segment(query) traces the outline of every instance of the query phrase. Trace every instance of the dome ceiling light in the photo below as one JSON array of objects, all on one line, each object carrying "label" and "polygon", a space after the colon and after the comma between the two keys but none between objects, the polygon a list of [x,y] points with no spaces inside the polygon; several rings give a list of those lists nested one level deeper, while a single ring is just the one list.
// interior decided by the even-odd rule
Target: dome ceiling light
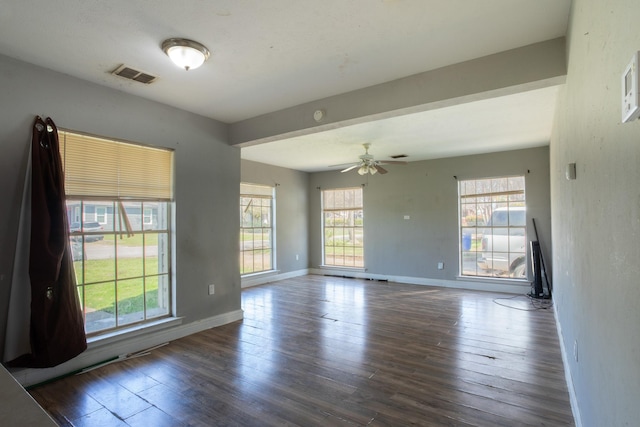
[{"label": "dome ceiling light", "polygon": [[188,71],[199,67],[210,57],[210,51],[203,45],[197,42],[191,40],[179,38],[172,38],[165,40],[162,44],[162,49],[176,65]]}]

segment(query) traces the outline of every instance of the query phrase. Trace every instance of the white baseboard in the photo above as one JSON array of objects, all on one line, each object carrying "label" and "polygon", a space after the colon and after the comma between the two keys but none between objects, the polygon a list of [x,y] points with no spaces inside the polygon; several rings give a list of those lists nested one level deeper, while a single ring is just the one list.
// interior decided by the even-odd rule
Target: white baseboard
[{"label": "white baseboard", "polygon": [[401,283],[430,286],[496,292],[518,294],[527,294],[530,290],[530,284],[526,282],[520,282],[509,280],[474,279],[470,280],[463,279],[453,280],[436,279],[404,276],[396,276],[372,274],[366,272],[331,268],[326,269],[322,268],[310,269],[309,273],[319,275],[332,275],[365,279],[380,280]]},{"label": "white baseboard", "polygon": [[310,274],[309,269],[303,269],[285,273],[280,273],[276,271],[263,274],[259,274],[250,276],[246,276],[241,279],[241,288],[246,288],[260,285],[276,281],[297,277],[306,275]]},{"label": "white baseboard", "polygon": [[576,427],[582,427],[581,417],[576,394],[571,372],[569,362],[568,354],[565,347],[561,326],[558,319],[557,305],[554,303],[554,317],[558,334],[565,376],[566,381],[569,394],[571,407]]},{"label": "white baseboard", "polygon": [[[10,370],[13,377],[24,387],[30,386],[68,375],[117,357],[136,352],[178,339],[207,329],[223,325],[243,319],[243,310],[236,310],[230,312],[182,325],[180,319],[171,319],[167,322],[162,322],[147,329],[138,327],[130,334],[123,334],[111,336],[103,340],[90,341],[87,350],[72,360],[51,368],[38,369],[32,368],[23,368]],[[167,327],[162,328],[162,324]]]}]

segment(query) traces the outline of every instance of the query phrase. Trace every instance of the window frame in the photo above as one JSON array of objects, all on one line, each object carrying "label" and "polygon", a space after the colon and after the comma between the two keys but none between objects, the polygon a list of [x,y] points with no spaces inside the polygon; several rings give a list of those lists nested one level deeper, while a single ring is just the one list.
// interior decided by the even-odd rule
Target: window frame
[{"label": "window frame", "polygon": [[95,206],[95,218],[98,223],[103,225],[107,223],[107,210],[106,206]]},{"label": "window frame", "polygon": [[[356,269],[365,270],[364,211],[364,187],[352,187],[325,189],[321,189],[321,216],[322,266],[333,268]],[[336,206],[335,197],[344,191],[353,191],[353,206],[346,206],[346,195],[343,201],[344,207]],[[353,220],[351,224],[337,225],[327,225],[328,214],[335,219],[339,216],[349,221]],[[331,238],[332,245],[328,244],[328,234],[336,237],[336,230],[340,230],[340,239]],[[330,192],[334,200],[334,205],[329,207],[327,202]],[[349,241],[353,244],[345,245],[345,236],[349,236]],[[342,263],[336,263],[337,257],[342,257]],[[353,262],[347,263],[347,259],[351,259]],[[339,240],[343,244],[336,244]],[[327,253],[332,251],[332,255]]]},{"label": "window frame", "polygon": [[[99,336],[173,316],[173,288],[175,279],[173,269],[173,239],[175,203],[173,197],[173,177],[174,171],[173,150],[85,134],[65,129],[59,129],[61,155],[65,176],[67,219],[76,228],[70,230],[70,244],[76,276],[77,287],[88,337]],[[96,143],[100,149],[111,143],[126,151],[130,148],[136,152],[146,149],[153,150],[153,156],[162,155],[169,158],[157,166],[166,174],[161,185],[154,179],[133,170],[130,176],[141,177],[138,186],[131,186],[131,177],[123,178],[129,188],[102,186],[100,195],[92,195],[86,191],[82,180],[84,167],[91,172],[94,162],[100,162],[99,152],[89,152],[87,141]],[[129,156],[129,164],[117,164],[119,176],[125,176],[132,167]],[[70,194],[66,179],[69,175],[73,176],[72,189],[79,189],[77,194]],[[145,209],[152,209],[151,223],[145,223]],[[113,160],[106,159],[99,167],[114,165]],[[147,192],[137,196],[128,194],[131,190]],[[139,165],[145,172],[154,165]],[[153,208],[160,217],[153,223]],[[73,223],[77,218],[82,220],[80,225]],[[156,170],[152,177],[159,176]]]},{"label": "window frame", "polygon": [[[240,221],[239,248],[239,265],[241,277],[271,272],[276,270],[276,187],[267,185],[245,182],[241,182],[240,187],[239,209]],[[249,208],[253,212],[255,208],[254,201],[255,200],[260,202],[259,210],[260,218],[264,216],[265,201],[269,201],[267,206],[268,210],[268,227],[260,226],[254,225],[254,215],[251,216],[251,225],[245,226],[248,222],[244,220]],[[255,246],[256,239],[251,239],[251,248],[245,250],[245,243],[250,240],[245,240],[245,234],[249,233],[255,238],[256,230],[260,230],[261,239],[259,248]],[[264,238],[265,231],[269,238],[267,246],[264,246]],[[261,252],[260,260],[259,264],[255,262],[257,253]],[[264,257],[265,250],[268,251],[268,258]],[[251,261],[251,268],[249,268],[248,263],[249,258]],[[246,203],[242,203],[247,199],[249,199]],[[257,268],[256,265],[263,266]]]},{"label": "window frame", "polygon": [[[524,175],[503,176],[458,180],[458,193],[459,273],[461,277],[522,280],[526,280],[528,273],[527,261],[529,252],[527,235],[526,180]],[[494,219],[501,218],[506,219],[506,223],[494,224]]]},{"label": "window frame", "polygon": [[[153,225],[153,211],[151,208],[143,207],[143,211],[142,215],[143,221],[143,225]],[[149,212],[149,214],[146,213]]]}]

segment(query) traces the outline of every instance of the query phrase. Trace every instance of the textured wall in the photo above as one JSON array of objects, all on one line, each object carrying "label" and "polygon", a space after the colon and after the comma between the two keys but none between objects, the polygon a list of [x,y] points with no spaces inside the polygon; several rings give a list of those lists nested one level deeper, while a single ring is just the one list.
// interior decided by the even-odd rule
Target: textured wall
[{"label": "textured wall", "polygon": [[[551,233],[549,195],[549,155],[548,147],[409,163],[405,166],[389,166],[387,175],[361,176],[354,172],[342,174],[336,171],[311,174],[310,185],[310,267],[315,268],[321,264],[321,208],[319,187],[325,189],[364,185],[365,231],[365,262],[367,273],[374,274],[455,281],[458,275],[458,192],[456,179],[467,179],[516,175],[525,175],[530,239],[534,236],[530,218],[535,218],[541,234],[540,238],[549,257]],[[441,261],[445,263],[445,270],[438,270],[436,264]],[[409,214],[409,221],[403,218]]]},{"label": "textured wall", "polygon": [[[2,108],[0,120],[0,187],[3,200],[0,206],[0,346],[4,341],[7,307],[13,267],[18,223],[32,125],[35,115],[50,116],[62,128],[175,149],[176,249],[176,315],[185,317],[184,324],[240,309],[240,283],[237,253],[239,219],[237,213],[240,176],[240,150],[226,144],[226,126],[209,119],[92,84],[5,57],[0,57],[0,88]],[[216,295],[208,296],[208,283],[216,283]]]},{"label": "textured wall", "polygon": [[[561,92],[551,145],[551,173],[555,303],[582,423],[586,426],[613,426],[638,425],[640,418],[640,310],[640,242],[640,121],[621,125],[621,74],[634,52],[640,49],[640,3],[636,0],[574,0],[568,40],[568,75],[565,88]],[[566,163],[577,163],[577,180],[567,181],[564,175]],[[578,342],[578,359],[574,358],[574,342]]]},{"label": "textured wall", "polygon": [[241,164],[241,178],[242,182],[266,185],[276,186],[276,267],[280,274],[306,269],[308,265],[308,174],[284,168],[243,160]]}]

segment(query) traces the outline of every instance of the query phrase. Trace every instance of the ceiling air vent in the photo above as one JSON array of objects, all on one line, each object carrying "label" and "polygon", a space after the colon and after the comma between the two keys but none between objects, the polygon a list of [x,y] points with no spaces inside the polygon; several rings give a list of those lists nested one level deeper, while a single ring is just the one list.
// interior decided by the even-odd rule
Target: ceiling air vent
[{"label": "ceiling air vent", "polygon": [[404,158],[409,157],[405,154],[397,154],[399,155],[394,155],[390,156],[391,158],[396,159]]},{"label": "ceiling air vent", "polygon": [[123,64],[114,70],[112,74],[129,80],[133,80],[145,84],[149,84],[155,81],[157,77],[129,67]]}]

